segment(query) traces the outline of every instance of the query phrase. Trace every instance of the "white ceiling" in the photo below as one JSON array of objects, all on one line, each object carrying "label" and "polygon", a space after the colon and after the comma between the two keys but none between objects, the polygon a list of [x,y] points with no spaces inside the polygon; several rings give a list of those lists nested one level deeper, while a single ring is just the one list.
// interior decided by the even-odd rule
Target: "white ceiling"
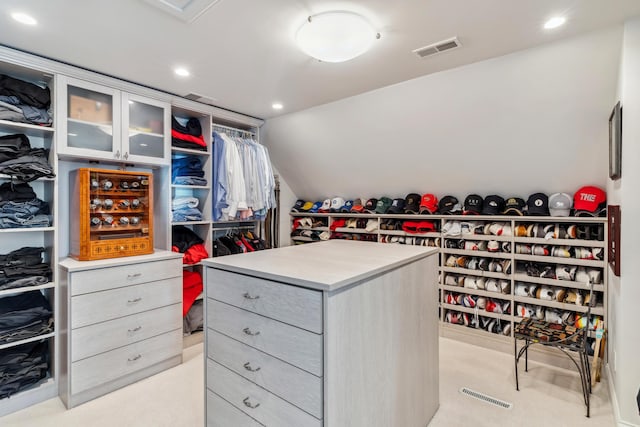
[{"label": "white ceiling", "polygon": [[[214,105],[261,118],[267,118],[300,110],[435,72],[486,59],[623,22],[627,18],[640,14],[640,0],[408,0],[326,1],[298,0],[220,0],[190,24],[139,0],[3,0],[0,4],[0,44],[20,49],[180,95],[194,92],[214,99]],[[293,39],[295,31],[308,15],[338,9],[360,12],[374,24],[383,36],[371,51],[349,62],[336,64],[319,62],[307,57],[296,48]],[[419,59],[412,50],[456,35],[464,47],[425,59]],[[9,15],[13,10],[29,13],[40,22],[36,27],[27,27],[12,20]],[[550,16],[564,14],[568,20],[566,26],[550,31],[543,30],[542,25]],[[187,78],[177,78],[171,70],[178,65],[186,66],[193,74]],[[270,107],[276,101],[284,104],[284,109],[277,112]]]}]

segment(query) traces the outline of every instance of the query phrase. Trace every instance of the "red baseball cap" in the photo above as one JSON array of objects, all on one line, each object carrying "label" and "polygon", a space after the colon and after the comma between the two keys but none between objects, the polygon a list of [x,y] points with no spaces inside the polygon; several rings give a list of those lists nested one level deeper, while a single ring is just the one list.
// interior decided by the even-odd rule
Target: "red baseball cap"
[{"label": "red baseball cap", "polygon": [[577,191],[574,195],[574,207],[576,216],[598,216],[606,207],[606,192],[599,188],[594,186],[584,186]]},{"label": "red baseball cap", "polygon": [[421,199],[420,206],[420,213],[426,213],[433,214],[437,212],[438,206],[438,200],[436,196],[432,194],[424,194]]}]

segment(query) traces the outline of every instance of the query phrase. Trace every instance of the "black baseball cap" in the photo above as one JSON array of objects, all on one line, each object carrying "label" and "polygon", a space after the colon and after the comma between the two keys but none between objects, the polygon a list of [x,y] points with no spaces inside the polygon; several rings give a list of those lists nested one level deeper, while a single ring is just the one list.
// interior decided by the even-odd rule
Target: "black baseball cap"
[{"label": "black baseball cap", "polygon": [[466,197],[464,203],[464,209],[463,214],[466,215],[474,214],[476,215],[481,214],[483,205],[483,198],[476,194],[471,194]]},{"label": "black baseball cap", "polygon": [[517,197],[511,197],[506,200],[503,213],[505,215],[517,215],[521,216],[524,215],[524,208],[526,207],[526,203],[523,198]]},{"label": "black baseball cap", "polygon": [[405,205],[404,209],[405,213],[413,214],[417,214],[419,212],[419,208],[421,197],[418,193],[409,193],[405,198]]},{"label": "black baseball cap", "polygon": [[543,193],[535,193],[530,195],[527,201],[527,215],[534,216],[548,216],[550,215],[548,207],[548,197]]},{"label": "black baseball cap", "polygon": [[370,213],[375,213],[375,211],[378,201],[378,199],[374,198],[370,198],[372,199],[368,199],[365,205],[364,209]]},{"label": "black baseball cap", "polygon": [[301,209],[305,203],[305,201],[303,200],[298,199],[295,203],[291,210],[293,212],[300,212],[301,210]]},{"label": "black baseball cap", "polygon": [[460,214],[461,208],[458,200],[455,196],[447,195],[442,198],[439,202],[438,207],[438,211],[442,214]]},{"label": "black baseball cap", "polygon": [[402,198],[397,198],[392,200],[391,206],[387,209],[386,213],[393,214],[403,213],[405,208],[405,200]]},{"label": "black baseball cap", "polygon": [[505,201],[501,196],[497,195],[488,195],[484,200],[482,210],[482,215],[498,215],[502,213],[504,208]]}]

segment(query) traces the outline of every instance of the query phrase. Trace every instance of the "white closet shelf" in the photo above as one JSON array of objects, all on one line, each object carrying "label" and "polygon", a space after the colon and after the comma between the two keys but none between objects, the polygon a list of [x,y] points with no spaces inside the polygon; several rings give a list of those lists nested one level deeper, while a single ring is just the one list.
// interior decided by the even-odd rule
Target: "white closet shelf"
[{"label": "white closet shelf", "polygon": [[[532,283],[543,284],[560,287],[581,289],[585,290],[589,290],[589,285],[582,282],[578,282],[574,281],[553,279],[530,276],[520,273],[516,273],[513,277],[515,281],[529,282]],[[604,284],[594,284],[593,289],[595,291],[604,292]]]},{"label": "white closet shelf", "polygon": [[205,156],[209,156],[212,154],[208,151],[205,151],[194,149],[185,148],[177,147],[172,146],[171,149],[172,153],[178,153],[196,155]]},{"label": "white closet shelf", "polygon": [[55,336],[55,331],[46,334],[40,335],[26,339],[10,343],[0,345],[0,350],[17,346],[28,343],[45,339],[51,338]]},{"label": "white closet shelf", "polygon": [[[31,184],[33,182],[43,181],[48,182],[53,182],[57,179],[54,177],[55,178],[45,177],[40,177],[35,180],[30,182],[29,184]],[[10,175],[2,174],[0,174],[0,179],[5,180],[11,180],[14,178]]]},{"label": "white closet shelf", "polygon": [[453,310],[470,314],[474,315],[477,314],[480,316],[489,317],[507,321],[511,321],[511,315],[509,314],[488,312],[489,311],[479,309],[471,308],[460,305],[455,305],[443,303],[441,305],[443,309]]},{"label": "white closet shelf", "polygon": [[202,220],[204,221],[191,221],[173,222],[171,223],[172,227],[174,225],[185,225],[183,226],[192,225],[206,225],[211,223],[211,221],[206,221]]},{"label": "white closet shelf", "polygon": [[444,266],[443,271],[451,273],[471,275],[481,277],[495,278],[500,279],[504,279],[509,280],[511,277],[511,275],[500,272],[493,272],[478,270],[473,270],[464,268],[456,267],[450,267]]},{"label": "white closet shelf", "polygon": [[203,190],[208,190],[209,188],[209,186],[196,185],[178,185],[172,184],[171,187],[173,188],[180,189],[184,189]]},{"label": "white closet shelf", "polygon": [[4,129],[8,129],[16,133],[23,133],[29,137],[46,137],[53,136],[56,128],[41,126],[33,124],[16,122],[5,120],[0,120],[0,127]]},{"label": "white closet shelf", "polygon": [[[518,296],[514,295],[514,301],[526,304],[542,306],[570,311],[578,312],[582,313],[586,313],[588,307],[569,303],[563,303],[555,301],[541,299],[528,297]],[[604,315],[604,307],[600,304],[598,304],[594,307],[592,307],[591,312],[594,315]]]},{"label": "white closet shelf", "polygon": [[413,233],[409,233],[402,230],[385,230],[381,229],[381,230],[373,232],[379,232],[380,235],[402,236],[407,237],[420,237],[435,238],[439,238],[441,234],[438,232]]},{"label": "white closet shelf", "polygon": [[503,299],[510,299],[512,294],[504,294],[500,292],[495,292],[477,289],[473,289],[460,286],[443,285],[442,287],[445,291],[468,294],[492,298]]},{"label": "white closet shelf", "polygon": [[441,252],[448,254],[462,255],[469,256],[485,258],[508,259],[512,257],[512,253],[494,252],[475,250],[471,250],[455,249],[443,247]]},{"label": "white closet shelf", "polygon": [[0,229],[0,233],[23,233],[44,232],[51,232],[55,230],[55,227],[37,227],[35,228],[8,228]]},{"label": "white closet shelf", "polygon": [[320,231],[330,231],[329,227],[299,227],[295,230],[303,230]]},{"label": "white closet shelf", "polygon": [[38,290],[54,288],[56,286],[55,282],[50,282],[48,283],[34,286],[30,286],[10,289],[0,290],[0,297],[14,294]]},{"label": "white closet shelf", "polygon": [[346,233],[368,234],[377,234],[378,230],[367,231],[366,229],[358,228],[339,227],[334,230],[335,232]]},{"label": "white closet shelf", "polygon": [[514,254],[514,259],[518,261],[530,261],[544,263],[564,264],[569,265],[586,266],[604,268],[605,265],[603,260],[587,260],[572,258],[557,257],[547,256],[543,256],[520,254]]},{"label": "white closet shelf", "polygon": [[514,237],[514,243],[526,243],[530,244],[551,245],[572,246],[597,247],[605,247],[605,242],[596,240],[572,239],[546,239],[542,238],[520,237]]}]

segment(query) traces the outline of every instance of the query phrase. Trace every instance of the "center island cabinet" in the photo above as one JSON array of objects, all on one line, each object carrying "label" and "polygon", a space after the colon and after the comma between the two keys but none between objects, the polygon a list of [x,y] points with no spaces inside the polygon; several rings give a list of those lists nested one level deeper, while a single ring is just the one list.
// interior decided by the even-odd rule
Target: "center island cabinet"
[{"label": "center island cabinet", "polygon": [[310,245],[294,246],[204,260],[205,269],[206,422],[209,427],[267,426],[290,427],[318,426],[335,427],[384,426],[425,427],[439,407],[437,278],[438,252],[435,248],[338,240],[331,240]]}]

